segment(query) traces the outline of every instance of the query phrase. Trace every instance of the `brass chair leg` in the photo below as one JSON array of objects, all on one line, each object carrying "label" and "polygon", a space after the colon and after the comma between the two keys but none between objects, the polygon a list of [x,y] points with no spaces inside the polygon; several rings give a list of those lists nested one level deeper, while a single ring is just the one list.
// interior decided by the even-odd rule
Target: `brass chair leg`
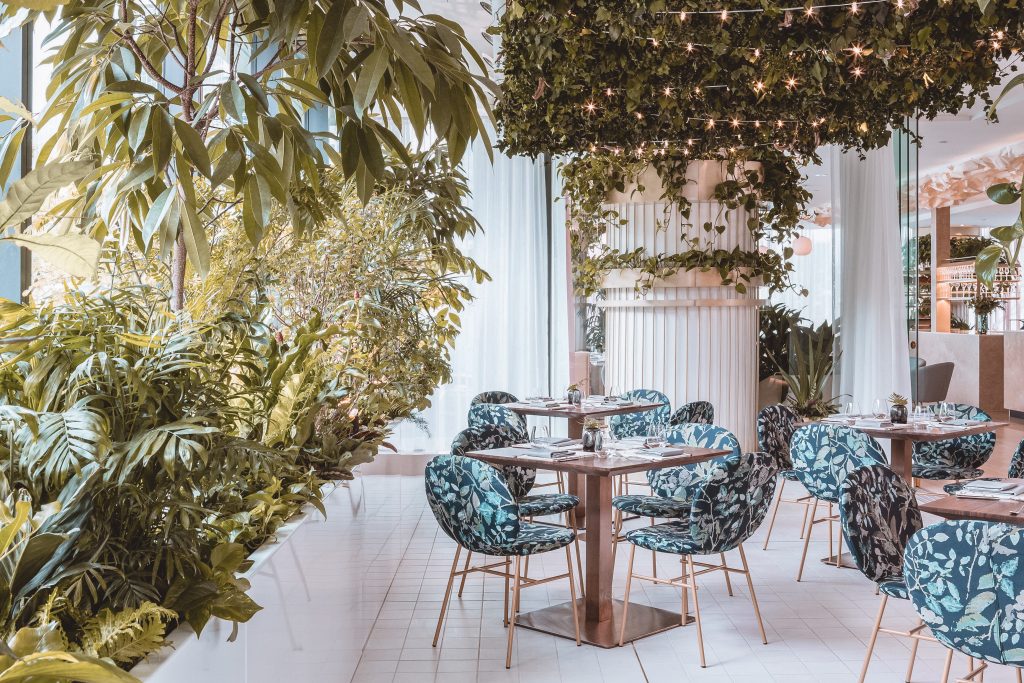
[{"label": "brass chair leg", "polygon": [[450,598],[460,554],[462,549],[461,546],[457,546],[455,555],[447,584],[444,598],[442,603],[437,625],[435,631],[432,646],[436,647],[439,639],[448,602]]},{"label": "brass chair leg", "polygon": [[[828,532],[828,540],[829,538],[828,548],[829,556],[833,556],[833,527],[831,521],[827,522]],[[828,502],[828,510],[827,515],[828,519],[831,519],[833,515],[833,504]]]},{"label": "brass chair leg", "polygon": [[619,638],[619,646],[621,647],[624,643],[624,637],[628,615],[628,610],[631,585],[631,581],[633,573],[633,564],[635,555],[636,545],[630,544],[630,555],[628,563],[628,570],[626,582],[622,613]]},{"label": "brass chair leg", "polygon": [[[657,578],[657,553],[653,550],[651,551],[652,561],[652,576]],[[655,518],[650,518],[650,526],[655,526],[656,522]]]},{"label": "brass chair leg", "polygon": [[506,669],[511,669],[511,664],[512,652],[516,619],[516,613],[518,608],[521,580],[520,573],[521,557],[516,556],[515,561],[514,579],[513,596],[512,601],[513,607],[508,630],[508,639],[506,661]]},{"label": "brass chair leg", "polygon": [[762,643],[767,644],[767,639],[765,630],[760,612],[750,572],[742,544],[739,544],[738,549],[741,560],[744,575],[745,575],[758,624],[760,632],[762,636]]},{"label": "brass chair leg", "polygon": [[806,529],[806,534],[804,540],[804,546],[797,576],[797,582],[801,581],[811,536],[817,508],[819,502],[816,498],[811,510],[810,517]]},{"label": "brass chair leg", "polygon": [[[843,547],[844,537],[841,525],[838,536],[838,543],[835,556],[835,566],[839,569],[842,565],[842,561]],[[831,529],[831,521],[830,524],[829,522]]]},{"label": "brass chair leg", "polygon": [[[728,569],[723,569],[723,573],[725,578],[725,582],[727,587],[727,592],[730,597],[734,596],[733,590],[731,585],[731,581]],[[723,553],[720,553],[720,558],[722,562],[723,567],[727,567],[727,563],[724,551]]]},{"label": "brass chair leg", "polygon": [[888,596],[883,594],[879,609],[869,642],[858,683],[863,683],[865,679],[870,661],[877,638],[886,606],[887,602]]},{"label": "brass chair leg", "polygon": [[574,510],[570,510],[567,515],[569,526],[574,532],[574,543],[576,554],[576,560],[578,572],[578,578],[581,597],[585,595],[584,576],[582,565],[581,554],[579,543],[579,533],[574,516]]},{"label": "brass chair leg", "polygon": [[[910,683],[912,676],[915,664],[917,651],[920,641],[918,638],[912,638],[913,642],[911,647],[910,658],[907,669],[905,679],[905,683]],[[924,624],[923,620],[919,620],[919,626]]]},{"label": "brass chair leg", "polygon": [[[940,683],[947,683],[951,667],[953,655],[954,653],[952,649],[949,649],[945,660],[943,672],[942,677]],[[1019,678],[1019,669],[1018,671],[1018,680]]]},{"label": "brass chair leg", "polygon": [[765,540],[763,546],[763,550],[767,550],[770,538],[778,511],[782,501],[783,491],[786,483],[786,479],[782,478],[774,504]]},{"label": "brass chair leg", "polygon": [[681,570],[681,576],[684,578],[681,586],[682,612],[681,610],[681,626],[686,626],[689,619],[689,603],[687,583],[686,579],[687,573],[686,556],[680,556]]},{"label": "brass chair leg", "polygon": [[460,581],[459,589],[457,594],[459,598],[463,598],[463,592],[466,582],[468,574],[467,571],[470,565],[472,555],[472,551],[467,551],[467,555],[463,569],[463,573]]},{"label": "brass chair leg", "polygon": [[[1016,682],[1018,683],[1022,683],[1022,674],[1021,669],[1017,668],[1015,673],[1016,675]],[[945,680],[942,682],[945,683]]]},{"label": "brass chair leg", "polygon": [[800,540],[803,540],[804,538],[809,510],[811,506],[805,503],[804,506],[804,512],[800,530]]},{"label": "brass chair leg", "polygon": [[510,558],[506,556],[505,559],[505,574],[504,581],[505,585],[504,598],[504,626],[507,627],[509,623],[509,600],[510,578]]},{"label": "brass chair leg", "polygon": [[706,668],[706,663],[702,632],[702,625],[699,604],[697,577],[692,556],[687,556],[688,571],[690,579],[690,585],[692,590],[697,631],[697,637],[700,655],[700,664],[702,668]]},{"label": "brass chair leg", "polygon": [[579,621],[577,599],[575,588],[575,581],[573,576],[573,572],[571,552],[568,546],[566,547],[567,568],[572,606],[574,622],[575,637],[577,646],[581,646],[580,626]]},{"label": "brass chair leg", "polygon": [[612,565],[614,568],[617,554],[617,547],[619,543],[619,538],[622,532],[623,524],[623,514],[621,510],[616,509],[613,519],[613,535],[612,539],[613,543],[612,554]]}]

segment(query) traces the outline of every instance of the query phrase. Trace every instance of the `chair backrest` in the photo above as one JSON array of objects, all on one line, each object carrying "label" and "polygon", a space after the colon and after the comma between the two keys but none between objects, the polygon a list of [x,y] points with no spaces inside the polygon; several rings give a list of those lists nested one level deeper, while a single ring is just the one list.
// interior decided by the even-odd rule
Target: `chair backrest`
[{"label": "chair backrest", "polygon": [[485,404],[497,404],[516,403],[519,399],[513,394],[503,391],[495,390],[482,392],[478,394],[471,400],[470,405]]},{"label": "chair backrest", "polygon": [[866,434],[844,425],[817,423],[800,428],[793,435],[791,447],[793,466],[803,484],[814,497],[827,502],[838,503],[840,494],[840,486],[848,473],[858,468],[878,464],[885,464],[885,456],[878,442]]},{"label": "chair backrest", "polygon": [[488,403],[478,403],[470,407],[468,414],[468,426],[472,427],[486,425],[502,426],[512,430],[525,440],[528,436],[527,425],[525,419],[504,405]]},{"label": "chair backrest", "polygon": [[856,565],[872,581],[878,582],[901,577],[904,550],[911,536],[922,528],[922,519],[914,493],[905,479],[885,465],[873,465],[856,469],[847,474],[840,487],[839,509],[843,531]]},{"label": "chair backrest", "polygon": [[1024,592],[1024,573],[1021,569],[1024,551],[1024,528],[1014,525],[962,520],[941,522],[924,528],[912,537],[905,551],[903,574],[914,606],[935,637],[944,644],[976,658],[1019,667],[1024,666],[1024,621],[1020,617],[1020,597]]},{"label": "chair backrest", "polygon": [[688,423],[714,424],[714,405],[707,401],[694,401],[685,404],[672,413],[669,419],[669,425],[674,425]]},{"label": "chair backrest", "polygon": [[[688,500],[692,498],[698,485],[722,458],[717,458],[712,460],[690,465],[653,470],[648,471],[648,481],[654,494],[662,497]],[[733,434],[724,428],[712,425],[686,423],[669,427],[666,434],[667,441],[672,444],[717,449],[728,449],[738,456],[741,452],[739,442]]]},{"label": "chair backrest", "polygon": [[425,490],[428,503],[442,530],[463,547],[474,552],[500,554],[497,550],[508,545],[518,537],[520,531],[519,508],[503,478],[494,467],[475,459],[454,455],[440,455],[431,460],[425,468]]},{"label": "chair backrest", "polygon": [[773,455],[779,464],[779,468],[783,470],[792,469],[793,465],[790,455],[790,443],[800,417],[789,407],[781,404],[777,404],[764,407],[757,415],[757,430],[759,449]]},{"label": "chair backrest", "polygon": [[[473,451],[507,447],[525,442],[526,438],[510,427],[491,424],[482,424],[460,431],[451,443],[451,454],[461,456]],[[517,500],[527,495],[535,483],[537,470],[518,466],[509,465],[497,468],[505,478],[507,484],[512,494]]]},{"label": "chair backrest", "polygon": [[642,412],[622,415],[615,415],[608,418],[609,429],[616,438],[622,438],[634,436],[645,436],[654,433],[659,426],[666,425],[671,412],[670,401],[666,395],[658,391],[650,389],[635,389],[623,393],[621,397],[628,400],[661,403],[665,404],[655,409]]},{"label": "chair backrest", "polygon": [[1020,478],[1024,473],[1024,440],[1021,440],[1013,454],[1009,466],[1008,477],[1015,478]]},{"label": "chair backrest", "polygon": [[[937,441],[914,443],[913,456],[915,465],[942,470],[960,470],[977,468],[985,464],[992,455],[996,441],[996,436],[994,432],[978,434]],[[947,404],[955,418],[988,421],[992,418],[986,412],[975,406],[967,404]],[[935,413],[940,407],[933,404],[929,409]]]},{"label": "chair backrest", "polygon": [[779,469],[775,457],[765,452],[733,454],[717,460],[705,479],[698,484],[691,504],[690,521],[690,536],[702,552],[709,553],[727,552],[738,546],[755,532],[767,514],[773,498]]},{"label": "chair backrest", "polygon": [[945,400],[954,370],[954,362],[944,362],[919,367],[915,372],[911,372],[912,386],[912,395],[917,402],[937,402]]}]

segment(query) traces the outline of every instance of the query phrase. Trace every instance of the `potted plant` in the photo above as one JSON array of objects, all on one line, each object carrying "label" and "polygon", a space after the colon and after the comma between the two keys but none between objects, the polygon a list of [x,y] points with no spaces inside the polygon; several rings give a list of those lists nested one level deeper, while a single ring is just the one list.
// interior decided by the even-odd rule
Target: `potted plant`
[{"label": "potted plant", "polygon": [[[975,270],[979,282],[987,287],[992,289],[1000,262],[1005,262],[1010,268],[1011,272],[1016,272],[1024,240],[1024,205],[1018,209],[1018,215],[1015,224],[993,228],[990,232],[990,237],[996,242],[985,247],[978,253],[975,265]],[[1020,183],[1004,182],[987,187],[987,195],[993,202],[1003,205],[1012,205],[1020,203],[1024,186],[1024,177]]]},{"label": "potted plant", "polygon": [[908,402],[907,398],[895,393],[893,393],[888,399],[891,404],[890,413],[890,419],[893,424],[906,424],[908,420],[908,410],[907,406]]},{"label": "potted plant", "polygon": [[792,355],[788,370],[777,364],[780,374],[786,382],[788,389],[788,403],[796,413],[802,417],[814,419],[822,418],[837,412],[836,397],[826,398],[825,394],[831,382],[835,361],[839,355],[834,353],[834,335],[830,326],[825,322],[817,328],[803,327],[795,329],[791,344]]},{"label": "potted plant", "polygon": [[566,400],[574,406],[580,406],[582,402],[582,392],[577,383],[572,383],[567,388]]},{"label": "potted plant", "polygon": [[582,447],[585,452],[595,452],[601,450],[603,443],[603,439],[602,435],[603,423],[595,419],[585,419],[582,435]]},{"label": "potted plant", "polygon": [[975,312],[977,317],[976,324],[976,329],[979,335],[987,334],[988,330],[988,318],[989,314],[998,309],[1002,308],[1002,303],[986,293],[978,293],[967,303]]},{"label": "potted plant", "polygon": [[[758,410],[772,404],[781,403],[785,397],[786,383],[778,370],[790,371],[790,340],[794,326],[804,321],[799,312],[780,303],[771,305],[762,307],[759,316],[759,337],[760,341],[759,362]],[[778,364],[775,359],[781,359]]]}]

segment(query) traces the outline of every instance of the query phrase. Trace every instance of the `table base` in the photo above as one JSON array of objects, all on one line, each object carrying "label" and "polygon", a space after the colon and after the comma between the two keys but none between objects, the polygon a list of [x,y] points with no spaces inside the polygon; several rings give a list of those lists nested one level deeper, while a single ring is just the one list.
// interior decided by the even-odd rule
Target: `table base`
[{"label": "table base", "polygon": [[[820,563],[839,568],[852,569],[858,569],[856,565],[853,563],[851,554],[845,553],[841,553],[839,557],[839,565],[836,564],[837,560],[836,555],[821,558]],[[849,564],[847,561],[849,559]]]},{"label": "table base", "polygon": [[[628,642],[681,626],[681,615],[670,611],[630,602],[624,642]],[[571,602],[561,604],[522,614],[517,617],[516,626],[575,640]],[[582,598],[576,602],[580,616],[581,642],[605,648],[617,647],[619,642],[619,631],[621,623],[623,600],[613,599],[613,617],[609,621],[589,622],[583,618],[585,608]],[[686,624],[694,622],[694,618],[690,614]]]}]

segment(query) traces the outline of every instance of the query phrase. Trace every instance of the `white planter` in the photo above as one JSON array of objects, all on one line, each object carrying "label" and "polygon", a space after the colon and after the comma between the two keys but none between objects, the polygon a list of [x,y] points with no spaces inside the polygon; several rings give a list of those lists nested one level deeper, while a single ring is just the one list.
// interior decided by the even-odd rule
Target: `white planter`
[{"label": "white planter", "polygon": [[[698,399],[714,403],[717,423],[735,433],[745,450],[754,448],[758,382],[758,309],[761,304],[753,285],[742,295],[731,285],[723,286],[717,272],[683,271],[656,282],[649,293],[640,296],[634,287],[638,273],[626,270],[609,273],[604,283],[606,295],[606,383],[616,389],[651,388],[665,392],[675,407]],[[692,162],[687,174],[693,181],[682,194],[691,201],[690,217],[686,221],[674,205],[666,214],[666,203],[660,199],[663,191],[657,176],[650,168],[640,180],[643,191],[632,188],[608,196],[609,204],[627,223],[609,230],[608,245],[623,252],[643,248],[648,255],[678,253],[686,248],[681,236],[695,237],[706,243],[709,237],[701,226],[707,221],[726,224],[724,233],[715,237],[718,248],[753,250],[756,246],[746,225],[748,214],[740,209],[732,210],[724,221],[723,207],[712,199],[715,186],[725,178],[724,165],[718,162]]]},{"label": "white planter", "polygon": [[[168,635],[166,646],[152,654],[132,668],[130,673],[146,683],[179,683],[195,678],[196,671],[203,670],[204,680],[216,680],[224,682],[246,680],[246,624],[240,624],[230,648],[220,646],[231,637],[234,624],[218,619],[211,619],[205,627],[201,636],[197,638],[193,629],[185,622]],[[293,534],[317,512],[310,506],[305,506],[301,511],[278,529],[274,539],[257,548],[248,558],[254,563],[242,576],[251,580],[278,551],[289,543]],[[325,498],[334,489],[335,484],[327,483],[322,491]],[[216,656],[206,656],[211,648],[215,648]],[[262,614],[258,613],[252,618],[260,619]]]}]

